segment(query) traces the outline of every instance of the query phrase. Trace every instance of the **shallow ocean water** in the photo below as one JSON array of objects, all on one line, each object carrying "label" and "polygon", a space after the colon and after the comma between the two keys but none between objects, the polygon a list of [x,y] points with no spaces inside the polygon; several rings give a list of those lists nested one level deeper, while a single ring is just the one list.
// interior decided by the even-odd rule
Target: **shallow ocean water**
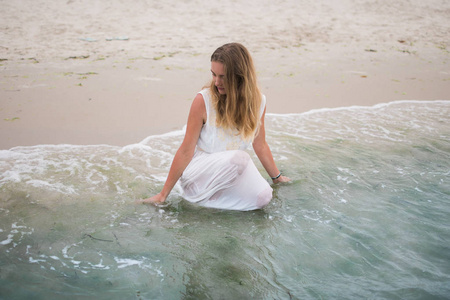
[{"label": "shallow ocean water", "polygon": [[[274,199],[264,210],[249,212],[222,211],[197,207],[181,199],[177,186],[166,204],[160,207],[136,205],[134,200],[152,195],[162,187],[172,158],[182,139],[183,131],[149,137],[140,143],[123,147],[107,146],[42,145],[31,147],[18,147],[0,152],[0,299],[51,299],[67,297],[74,299],[401,299],[448,299],[450,291],[450,101],[401,101],[376,106],[317,110],[302,114],[282,115],[266,115],[267,138],[278,165],[293,181],[288,184],[274,186]],[[261,174],[267,176],[254,157]]]}]

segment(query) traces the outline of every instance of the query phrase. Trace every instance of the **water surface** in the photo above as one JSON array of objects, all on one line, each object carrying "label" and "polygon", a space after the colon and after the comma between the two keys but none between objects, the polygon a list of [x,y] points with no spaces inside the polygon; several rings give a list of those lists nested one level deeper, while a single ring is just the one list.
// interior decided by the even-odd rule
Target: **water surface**
[{"label": "water surface", "polygon": [[[182,131],[147,138],[140,143],[123,147],[107,146],[42,145],[31,147],[18,147],[0,152],[0,299],[47,299],[68,297],[74,299],[321,299],[446,299],[450,293],[450,108],[450,101],[403,101],[369,107],[357,107],[318,110],[302,114],[266,116],[267,137],[278,165],[294,182],[274,187],[274,199],[264,210],[249,212],[230,212],[197,207],[182,200],[177,186],[164,207],[135,205],[134,200],[152,195],[162,187],[173,156],[182,139]],[[261,165],[257,163],[262,174],[267,177]]]}]

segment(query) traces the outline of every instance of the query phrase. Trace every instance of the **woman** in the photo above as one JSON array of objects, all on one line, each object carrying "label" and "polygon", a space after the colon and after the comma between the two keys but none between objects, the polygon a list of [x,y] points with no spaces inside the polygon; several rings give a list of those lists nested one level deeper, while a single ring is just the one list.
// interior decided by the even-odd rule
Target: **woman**
[{"label": "woman", "polygon": [[268,204],[272,197],[272,189],[256,168],[247,152],[243,151],[252,143],[254,150],[262,164],[274,183],[291,181],[282,175],[275,163],[270,149],[265,139],[264,117],[265,113],[265,98],[258,89],[253,61],[247,49],[239,43],[230,43],[218,48],[211,56],[211,64],[212,80],[210,86],[197,94],[191,106],[184,139],[173,160],[165,185],[160,193],[141,202],[146,203],[163,203],[179,179],[183,190],[183,198],[191,202],[208,207],[236,210],[252,210],[262,208]]}]

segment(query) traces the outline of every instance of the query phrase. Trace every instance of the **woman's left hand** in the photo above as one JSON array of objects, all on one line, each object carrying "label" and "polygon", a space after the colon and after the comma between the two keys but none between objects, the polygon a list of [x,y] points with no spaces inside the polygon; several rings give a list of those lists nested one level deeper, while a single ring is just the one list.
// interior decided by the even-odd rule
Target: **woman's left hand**
[{"label": "woman's left hand", "polygon": [[273,179],[273,183],[279,183],[290,182],[291,180],[291,179],[285,176],[281,175],[281,176],[274,180]]}]

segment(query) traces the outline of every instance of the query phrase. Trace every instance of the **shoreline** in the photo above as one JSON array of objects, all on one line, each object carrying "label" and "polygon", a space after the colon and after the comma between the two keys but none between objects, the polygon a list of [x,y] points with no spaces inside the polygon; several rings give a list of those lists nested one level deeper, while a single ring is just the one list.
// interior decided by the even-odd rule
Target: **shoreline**
[{"label": "shoreline", "polygon": [[[323,113],[337,111],[376,109],[398,104],[415,104],[438,103],[450,104],[450,100],[396,100],[389,102],[383,102],[372,105],[358,105],[338,107],[328,108],[326,107],[314,109],[308,111],[296,113],[266,113],[266,116],[273,117],[291,117],[312,115],[318,113]],[[136,145],[147,144],[151,139],[175,136],[183,136],[185,131],[184,125],[183,128],[165,132],[150,135],[141,140],[141,141],[123,145],[101,144],[72,144],[68,143],[54,144],[47,144],[25,145],[14,146],[8,149],[0,149],[0,151],[12,151],[16,149],[25,148],[29,149],[38,148],[64,148],[68,147],[73,148],[85,148],[103,146],[101,147],[121,148],[125,148]]]}]

